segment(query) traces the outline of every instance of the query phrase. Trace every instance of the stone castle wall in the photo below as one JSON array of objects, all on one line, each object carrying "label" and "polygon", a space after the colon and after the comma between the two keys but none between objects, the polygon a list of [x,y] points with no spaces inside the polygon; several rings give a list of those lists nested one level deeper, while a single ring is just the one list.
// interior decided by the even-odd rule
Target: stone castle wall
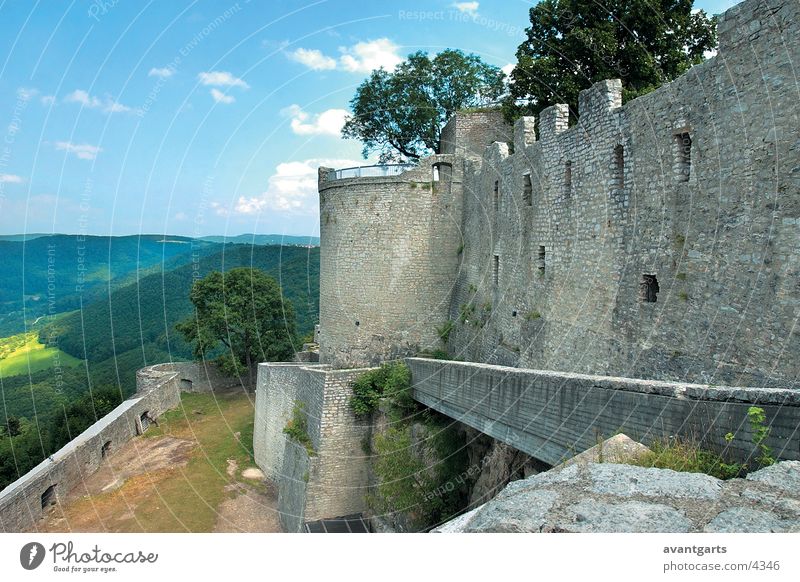
[{"label": "stone castle wall", "polygon": [[726,12],[719,25],[720,53],[659,89],[622,106],[620,81],[604,81],[581,93],[578,124],[569,128],[567,106],[552,106],[539,115],[537,142],[533,118],[522,118],[515,126],[513,155],[505,142],[491,145],[481,161],[465,161],[462,230],[464,243],[449,315],[456,323],[449,350],[461,359],[522,367],[632,377],[744,385],[796,387],[800,368],[800,340],[796,328],[800,298],[800,196],[799,93],[793,70],[800,48],[793,40],[800,32],[800,4],[774,1],[749,0]]},{"label": "stone castle wall", "polygon": [[250,390],[255,388],[247,385],[248,381],[246,376],[240,378],[227,376],[221,372],[216,364],[210,361],[174,362],[158,364],[146,369],[164,372],[174,372],[178,374],[177,380],[180,391],[191,393],[204,393],[239,388]]},{"label": "stone castle wall", "polygon": [[[456,257],[461,239],[458,231],[461,217],[461,168],[446,166],[455,162],[454,156],[442,155],[427,160],[425,164],[398,176],[325,180],[327,169],[320,169],[321,254],[320,259],[320,361],[339,367],[370,364],[435,346],[438,341],[435,326],[446,321],[451,287],[456,275],[457,263]],[[434,181],[433,166],[439,164],[439,181]]]},{"label": "stone castle wall", "polygon": [[[323,364],[281,363],[264,363],[259,366],[256,400],[254,447],[256,463],[278,487],[278,508],[283,529],[289,532],[299,532],[304,522],[360,513],[366,509],[365,495],[368,485],[368,459],[363,450],[363,443],[369,434],[370,426],[355,418],[349,405],[352,381],[366,369],[334,370]],[[305,448],[288,437],[283,431],[293,416],[298,404],[302,410],[315,454],[309,455]]]},{"label": "stone castle wall", "polygon": [[55,503],[64,498],[72,490],[81,487],[84,479],[99,468],[105,457],[135,436],[143,432],[141,416],[145,414],[151,419],[156,419],[165,411],[178,405],[180,400],[179,372],[173,371],[161,371],[158,365],[140,370],[137,374],[137,392],[133,397],[125,401],[39,465],[0,492],[0,532],[17,532],[35,530],[46,509],[43,496],[49,496],[48,490],[53,492],[51,498]]}]

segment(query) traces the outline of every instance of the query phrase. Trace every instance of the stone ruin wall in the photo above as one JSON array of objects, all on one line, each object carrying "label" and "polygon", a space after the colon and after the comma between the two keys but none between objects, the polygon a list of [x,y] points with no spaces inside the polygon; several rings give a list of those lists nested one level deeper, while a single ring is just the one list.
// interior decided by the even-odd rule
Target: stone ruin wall
[{"label": "stone ruin wall", "polygon": [[[793,67],[799,56],[800,6],[796,2],[749,0],[724,13],[719,24],[719,54],[654,92],[622,105],[619,81],[604,81],[581,93],[578,124],[569,128],[567,106],[553,106],[540,113],[537,142],[532,117],[519,120],[514,129],[513,154],[506,143],[494,143],[480,160],[465,161],[463,235],[465,244],[449,315],[456,323],[449,346],[452,353],[465,360],[530,368],[731,385],[796,387],[800,368],[800,340],[796,328],[800,298],[800,127],[798,120],[800,96]],[[656,278],[658,290],[655,303],[643,300],[645,276]],[[530,175],[530,192],[526,192],[525,174]]]},{"label": "stone ruin wall", "polygon": [[60,502],[73,490],[81,487],[85,478],[95,472],[102,464],[106,455],[110,454],[134,437],[144,432],[141,417],[144,413],[151,419],[156,419],[166,410],[176,407],[180,401],[180,370],[162,370],[163,365],[141,369],[137,373],[137,392],[50,457],[0,492],[0,532],[37,531],[37,525],[51,504]]}]

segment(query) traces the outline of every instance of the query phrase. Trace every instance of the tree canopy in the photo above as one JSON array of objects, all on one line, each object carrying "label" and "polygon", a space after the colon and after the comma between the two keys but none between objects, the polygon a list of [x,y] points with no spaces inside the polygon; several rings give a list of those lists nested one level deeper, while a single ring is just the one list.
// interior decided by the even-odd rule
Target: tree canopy
[{"label": "tree canopy", "polygon": [[195,309],[195,314],[175,326],[193,346],[194,356],[200,359],[215,355],[222,371],[230,375],[247,376],[252,386],[254,379],[254,368],[259,361],[274,361],[292,359],[296,340],[295,314],[291,303],[283,297],[276,281],[259,270],[242,266],[223,273],[214,271],[193,284],[190,294],[190,299]]},{"label": "tree canopy", "polygon": [[543,0],[530,9],[530,27],[526,30],[527,38],[518,48],[516,55],[518,61],[510,77],[510,90],[504,104],[504,112],[508,120],[524,115],[538,114],[542,109],[557,103],[569,103],[572,117],[576,116],[578,92],[603,79],[620,78],[623,83],[623,101],[645,94],[680,75],[704,59],[704,53],[716,47],[716,17],[708,17],[702,10],[693,11],[693,0],[548,0]]},{"label": "tree canopy", "polygon": [[379,153],[381,162],[414,160],[438,151],[441,127],[457,110],[482,106],[498,100],[505,91],[504,73],[498,68],[483,62],[478,56],[448,49],[431,58],[421,51],[412,54],[391,73],[382,68],[376,70],[358,87],[350,105],[353,114],[347,119],[342,132],[342,136],[360,140],[364,144],[363,153],[365,158],[375,152]]}]

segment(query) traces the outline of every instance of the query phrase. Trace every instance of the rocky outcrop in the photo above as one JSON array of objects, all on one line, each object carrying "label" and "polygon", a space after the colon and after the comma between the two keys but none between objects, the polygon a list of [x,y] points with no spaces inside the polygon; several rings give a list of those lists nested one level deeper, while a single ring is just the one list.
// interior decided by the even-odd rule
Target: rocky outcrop
[{"label": "rocky outcrop", "polygon": [[785,461],[749,474],[746,478],[723,481],[707,475],[611,463],[579,462],[511,483],[492,501],[439,527],[438,532],[800,532],[800,461]]}]

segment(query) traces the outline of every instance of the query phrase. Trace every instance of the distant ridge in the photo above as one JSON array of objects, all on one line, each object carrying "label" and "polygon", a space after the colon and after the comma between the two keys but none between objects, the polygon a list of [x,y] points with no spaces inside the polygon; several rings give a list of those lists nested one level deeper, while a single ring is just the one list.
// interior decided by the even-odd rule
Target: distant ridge
[{"label": "distant ridge", "polygon": [[321,240],[316,236],[296,236],[276,234],[243,234],[234,236],[223,236],[219,235],[200,237],[200,240],[211,242],[220,243],[267,245],[302,246],[319,246]]},{"label": "distant ridge", "polygon": [[[305,236],[270,234],[243,234],[234,236],[216,235],[195,238],[206,242],[221,243],[268,245],[309,246],[319,246],[320,241],[318,236]],[[39,238],[51,236],[70,236],[62,233],[26,233],[24,234],[0,234],[0,241],[17,242],[29,241]],[[162,235],[166,242],[180,241],[185,242],[189,241],[194,237],[189,237],[174,235]],[[156,235],[121,235],[113,238],[123,238],[133,236],[158,236]]]},{"label": "distant ridge", "polygon": [[22,242],[26,240],[35,240],[33,239],[49,236],[57,236],[59,233],[29,233],[25,234],[20,234],[0,235],[0,241],[18,242]]}]

